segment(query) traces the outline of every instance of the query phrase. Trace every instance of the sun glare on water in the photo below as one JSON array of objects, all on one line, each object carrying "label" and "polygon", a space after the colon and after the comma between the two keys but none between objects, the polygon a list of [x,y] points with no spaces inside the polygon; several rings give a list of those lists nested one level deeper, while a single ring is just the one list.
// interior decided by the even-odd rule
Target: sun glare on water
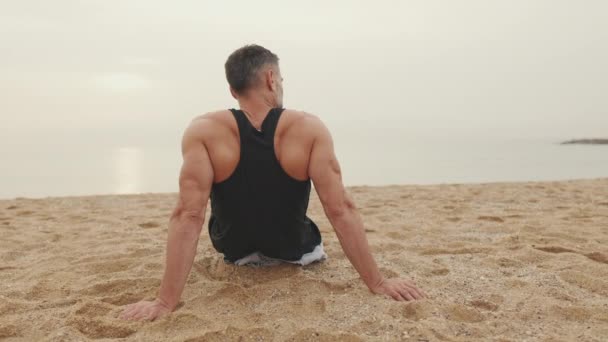
[{"label": "sun glare on water", "polygon": [[118,148],[114,153],[114,172],[116,185],[115,192],[120,194],[133,193],[141,192],[141,182],[142,176],[141,172],[142,160],[142,153],[140,149],[131,147]]}]

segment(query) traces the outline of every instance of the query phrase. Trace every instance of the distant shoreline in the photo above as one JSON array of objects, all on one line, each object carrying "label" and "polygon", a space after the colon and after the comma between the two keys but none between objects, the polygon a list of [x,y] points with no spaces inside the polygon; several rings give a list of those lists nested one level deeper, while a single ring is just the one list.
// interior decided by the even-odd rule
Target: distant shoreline
[{"label": "distant shoreline", "polygon": [[575,139],[573,140],[565,141],[561,143],[562,145],[573,144],[577,144],[598,145],[608,145],[608,139]]},{"label": "distant shoreline", "polygon": [[[589,182],[608,181],[608,177],[572,178],[537,180],[517,180],[513,181],[507,180],[482,181],[478,182],[456,182],[434,183],[402,183],[378,185],[354,184],[356,185],[345,185],[346,190],[355,192],[367,189],[390,189],[395,187],[410,188],[414,189],[419,188],[450,187],[485,186],[506,186],[510,185],[515,186],[524,184],[538,186],[549,186],[558,183]],[[84,201],[99,200],[103,199],[111,201],[121,199],[151,197],[176,197],[180,194],[177,192],[153,192],[115,193],[104,193],[53,195],[29,196],[0,197],[0,209],[4,207],[7,210],[16,209],[11,207],[21,201],[37,201],[41,202],[53,200],[65,200],[76,199]],[[311,199],[317,194],[312,192]],[[0,226],[3,218],[0,215]]]}]

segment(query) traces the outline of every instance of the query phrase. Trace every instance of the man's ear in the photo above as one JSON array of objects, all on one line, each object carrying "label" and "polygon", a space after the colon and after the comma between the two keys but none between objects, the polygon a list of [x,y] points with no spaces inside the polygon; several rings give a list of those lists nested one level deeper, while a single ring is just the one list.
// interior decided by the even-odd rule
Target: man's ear
[{"label": "man's ear", "polygon": [[231,87],[229,87],[230,91],[231,94],[234,99],[238,100],[237,95],[233,88]]},{"label": "man's ear", "polygon": [[271,68],[269,68],[265,73],[265,78],[267,87],[271,90],[274,91],[276,91],[276,83],[274,79],[274,70]]}]

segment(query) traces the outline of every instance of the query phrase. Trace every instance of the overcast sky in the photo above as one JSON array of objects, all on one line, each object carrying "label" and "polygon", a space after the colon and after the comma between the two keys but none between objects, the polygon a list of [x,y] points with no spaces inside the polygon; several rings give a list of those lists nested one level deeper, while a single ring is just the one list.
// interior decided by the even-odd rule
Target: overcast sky
[{"label": "overcast sky", "polygon": [[0,1],[0,143],[39,143],[64,139],[81,143],[103,143],[111,140],[121,145],[137,144],[141,140],[173,143],[192,117],[206,111],[237,106],[228,91],[222,66],[230,52],[247,43],[258,43],[278,53],[285,82],[285,106],[319,114],[338,135],[358,127],[416,137],[461,137],[566,138],[608,136],[608,1],[511,0],[371,1],[212,1],[55,0],[49,1]]}]

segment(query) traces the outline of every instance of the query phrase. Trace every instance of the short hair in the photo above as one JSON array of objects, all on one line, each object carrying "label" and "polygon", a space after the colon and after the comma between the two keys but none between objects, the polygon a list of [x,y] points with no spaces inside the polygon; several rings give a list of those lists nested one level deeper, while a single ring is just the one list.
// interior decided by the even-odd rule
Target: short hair
[{"label": "short hair", "polygon": [[258,71],[264,66],[268,64],[278,65],[279,58],[269,50],[259,45],[251,44],[242,47],[233,52],[228,58],[225,64],[226,77],[230,86],[236,93],[241,94],[256,83],[258,75]]}]

